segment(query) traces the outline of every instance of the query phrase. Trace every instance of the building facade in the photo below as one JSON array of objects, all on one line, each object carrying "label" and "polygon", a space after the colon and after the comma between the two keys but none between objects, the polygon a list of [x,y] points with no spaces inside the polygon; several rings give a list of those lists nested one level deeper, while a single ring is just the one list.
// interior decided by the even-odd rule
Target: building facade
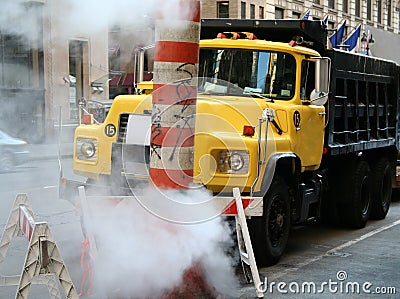
[{"label": "building facade", "polygon": [[255,19],[259,18],[272,19],[281,19],[286,18],[295,19],[299,19],[305,14],[307,10],[310,10],[310,19],[315,19],[322,20],[326,15],[328,18],[328,28],[334,28],[344,20],[346,20],[348,33],[359,24],[367,25],[395,33],[399,35],[400,29],[399,17],[400,15],[400,1],[390,0],[309,0],[302,1],[298,0],[282,0],[266,1],[254,0],[250,1],[232,0],[203,0],[202,13],[202,17],[207,18],[244,18]]},{"label": "building facade", "polygon": [[[137,76],[134,70],[138,60],[137,52],[148,47],[145,79],[152,79],[151,45],[154,40],[154,27],[150,18],[137,24],[114,21],[106,26],[101,26],[101,21],[109,16],[97,19],[84,0],[3,0],[3,8],[10,13],[0,15],[0,106],[0,129],[31,142],[39,142],[56,140],[57,128],[61,122],[64,128],[74,128],[78,122],[78,102],[83,98],[90,100],[108,99],[122,93],[132,93]],[[335,28],[346,19],[346,35],[360,23],[364,32],[371,31],[383,41],[386,32],[390,37],[391,47],[380,47],[377,39],[371,47],[373,53],[379,57],[379,48],[386,48],[385,57],[396,61],[396,53],[400,56],[400,43],[399,0],[275,0],[271,1],[253,0],[248,1],[230,0],[221,1],[211,0],[202,0],[202,18],[232,18],[263,19],[302,18],[306,11],[310,9],[310,19],[322,19],[328,17],[328,28]],[[97,13],[101,10],[102,1],[99,1],[99,9]],[[386,51],[390,48],[394,51]]]},{"label": "building facade", "polygon": [[82,14],[77,14],[77,18],[73,18],[75,7],[71,7],[67,1],[45,0],[43,6],[43,47],[45,90],[45,136],[48,141],[57,133],[57,127],[59,123],[64,124],[63,128],[67,130],[69,126],[77,126],[79,114],[78,104],[81,99],[91,100],[108,99],[108,81],[109,77],[108,62],[108,33],[100,30],[93,30],[82,21]]},{"label": "building facade", "polygon": [[87,31],[76,23],[71,23],[72,19],[64,17],[70,8],[67,1],[49,0],[5,0],[3,4],[7,13],[0,16],[0,104],[2,108],[0,112],[0,129],[33,143],[40,142],[53,138],[61,119],[65,126],[76,124],[78,119],[77,102],[83,97],[89,99],[108,98],[108,32],[95,32]]}]

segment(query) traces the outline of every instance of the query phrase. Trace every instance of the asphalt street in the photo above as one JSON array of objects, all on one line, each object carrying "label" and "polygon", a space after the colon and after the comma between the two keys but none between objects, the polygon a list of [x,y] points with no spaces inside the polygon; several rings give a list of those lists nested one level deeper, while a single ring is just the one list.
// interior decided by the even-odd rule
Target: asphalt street
[{"label": "asphalt street", "polygon": [[[266,298],[399,298],[400,286],[400,260],[399,256],[400,246],[399,236],[400,232],[400,201],[392,202],[388,216],[382,221],[369,221],[366,229],[352,230],[334,227],[325,227],[315,224],[295,227],[292,229],[287,250],[279,263],[272,267],[258,269],[263,283],[260,287]],[[4,228],[12,204],[17,193],[27,193],[37,221],[47,221],[76,288],[79,293],[84,272],[80,265],[83,236],[80,225],[80,218],[73,206],[68,202],[58,199],[58,163],[54,156],[42,160],[33,159],[29,163],[19,166],[14,172],[0,175],[1,184],[0,199],[0,231]],[[27,239],[17,238],[12,241],[5,259],[0,265],[0,276],[20,275],[27,248]],[[45,299],[50,297],[46,286],[33,284],[31,288],[29,299]],[[240,284],[237,298],[256,298],[253,284]],[[16,286],[2,286],[0,290],[0,299],[14,298]],[[69,157],[63,161],[64,175],[74,177],[71,169],[72,161]],[[243,277],[238,267],[238,279],[243,282]],[[83,294],[82,298],[97,298]],[[140,279],[133,277],[129,279]]]}]

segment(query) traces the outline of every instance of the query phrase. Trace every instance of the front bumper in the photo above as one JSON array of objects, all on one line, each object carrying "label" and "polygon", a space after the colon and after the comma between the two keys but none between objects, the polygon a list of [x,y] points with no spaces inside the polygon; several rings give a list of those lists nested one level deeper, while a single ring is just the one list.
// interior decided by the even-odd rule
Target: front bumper
[{"label": "front bumper", "polygon": [[[84,185],[86,194],[90,196],[113,196],[123,196],[135,194],[135,196],[143,192],[143,188],[137,189],[132,189],[125,187],[120,187],[117,193],[112,190],[111,186],[107,185],[93,184],[61,178],[59,188],[59,198],[69,201],[75,205],[79,197],[78,188],[79,187]],[[212,196],[210,203],[214,211],[218,211],[221,215],[228,216],[232,216],[237,215],[237,208],[235,199],[233,196],[223,195]],[[241,196],[242,203],[246,218],[247,217],[263,216],[263,198],[259,197]],[[149,184],[150,180],[147,180],[147,184]]]},{"label": "front bumper", "polygon": [[[215,207],[216,210],[220,210],[222,215],[228,216],[232,216],[237,215],[237,208],[235,198],[232,196],[216,196],[212,199],[214,208]],[[258,216],[263,216],[263,197],[258,197],[242,196],[241,198],[243,207],[245,214],[245,216],[249,217]]]}]

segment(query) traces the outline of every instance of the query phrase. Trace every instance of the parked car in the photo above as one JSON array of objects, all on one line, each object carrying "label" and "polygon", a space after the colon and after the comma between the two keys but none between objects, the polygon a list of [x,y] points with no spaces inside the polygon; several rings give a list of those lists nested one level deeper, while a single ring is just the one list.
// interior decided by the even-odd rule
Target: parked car
[{"label": "parked car", "polygon": [[4,132],[0,130],[0,172],[5,172],[12,171],[16,166],[26,162],[29,152],[27,149],[27,142],[21,139],[10,136]]}]

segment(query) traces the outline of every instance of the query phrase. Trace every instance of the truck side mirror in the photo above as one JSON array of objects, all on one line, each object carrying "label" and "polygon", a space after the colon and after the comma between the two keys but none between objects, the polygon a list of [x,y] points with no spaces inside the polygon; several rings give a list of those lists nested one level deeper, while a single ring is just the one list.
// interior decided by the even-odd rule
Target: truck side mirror
[{"label": "truck side mirror", "polygon": [[315,57],[316,61],[315,74],[315,88],[310,95],[311,103],[315,105],[323,105],[327,102],[328,98],[330,81],[331,61],[329,57]]}]

